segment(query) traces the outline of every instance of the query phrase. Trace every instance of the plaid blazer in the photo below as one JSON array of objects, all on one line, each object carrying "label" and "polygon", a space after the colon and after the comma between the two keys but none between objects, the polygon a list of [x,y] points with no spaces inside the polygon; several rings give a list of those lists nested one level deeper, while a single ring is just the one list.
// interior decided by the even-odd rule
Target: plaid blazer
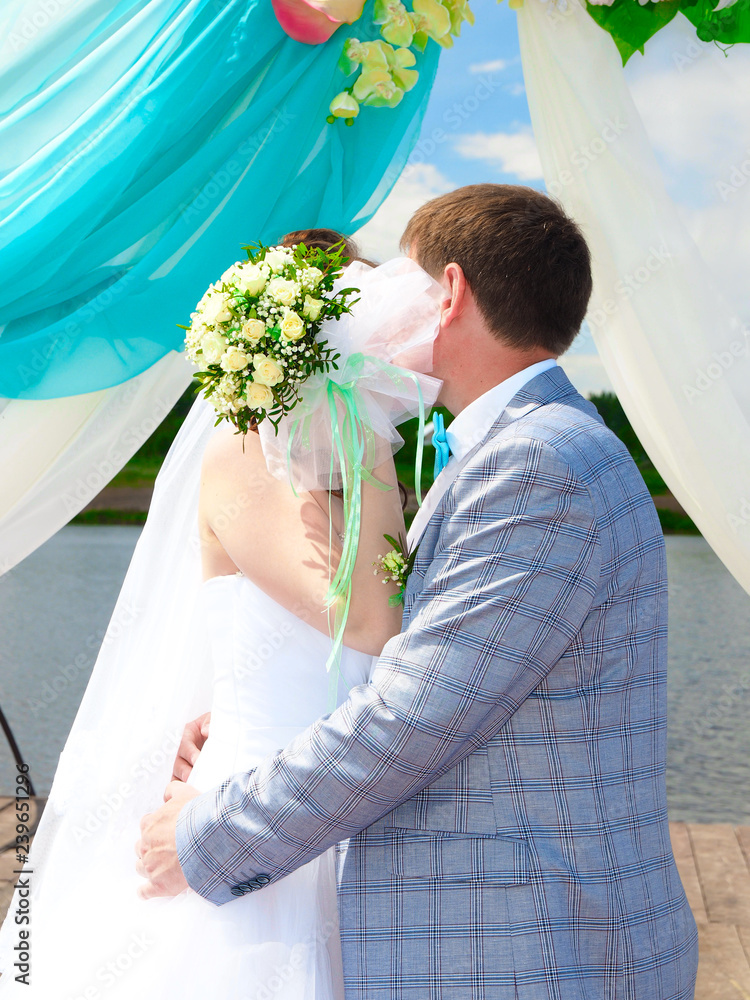
[{"label": "plaid blazer", "polygon": [[178,822],[178,854],[193,889],[220,905],[283,876],[347,837],[340,851],[340,908],[347,1000],[692,1000],[697,966],[697,934],[670,848],[665,794],[667,594],[664,543],[654,505],[627,450],[557,368],[537,375],[517,394],[444,494],[424,533],[406,593],[403,632],[387,644],[368,684],[353,689],[347,702],[250,773],[239,774],[184,806]]}]

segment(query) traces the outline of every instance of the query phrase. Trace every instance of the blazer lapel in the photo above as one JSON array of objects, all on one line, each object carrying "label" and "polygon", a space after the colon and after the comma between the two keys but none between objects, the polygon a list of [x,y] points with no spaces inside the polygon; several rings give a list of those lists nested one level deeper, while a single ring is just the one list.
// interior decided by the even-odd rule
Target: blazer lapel
[{"label": "blazer lapel", "polygon": [[588,414],[594,414],[601,421],[598,412],[594,406],[582,397],[572,384],[560,365],[538,374],[517,392],[499,416],[482,443],[495,436],[507,426],[516,420],[543,405],[568,401]]},{"label": "blazer lapel", "polygon": [[[538,374],[518,391],[492,425],[485,436],[469,453],[464,464],[468,464],[473,456],[490,440],[519,418],[544,405],[568,401],[577,408],[602,420],[595,407],[581,396],[569,380],[560,365]],[[402,629],[407,628],[415,598],[421,590],[424,577],[432,560],[444,512],[446,498],[450,490],[450,485],[446,490],[422,533],[417,554],[404,596],[404,611]]]}]

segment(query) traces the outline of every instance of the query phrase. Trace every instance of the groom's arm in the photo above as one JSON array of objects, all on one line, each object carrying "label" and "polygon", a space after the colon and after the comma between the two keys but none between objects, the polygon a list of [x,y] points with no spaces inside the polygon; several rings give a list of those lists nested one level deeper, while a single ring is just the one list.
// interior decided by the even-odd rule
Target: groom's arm
[{"label": "groom's arm", "polygon": [[336,843],[370,825],[483,744],[503,725],[549,672],[579,630],[591,606],[599,581],[600,555],[594,509],[587,490],[553,448],[539,441],[511,439],[484,451],[454,482],[435,555],[413,608],[408,629],[387,643],[369,684],[353,688],[347,701],[329,716],[316,722],[276,755],[270,756],[251,772],[234,775],[216,789],[200,795],[181,810],[177,830],[178,855],[186,879],[196,891],[219,905],[242,893],[236,886],[263,875],[244,890],[250,891],[291,872]]}]

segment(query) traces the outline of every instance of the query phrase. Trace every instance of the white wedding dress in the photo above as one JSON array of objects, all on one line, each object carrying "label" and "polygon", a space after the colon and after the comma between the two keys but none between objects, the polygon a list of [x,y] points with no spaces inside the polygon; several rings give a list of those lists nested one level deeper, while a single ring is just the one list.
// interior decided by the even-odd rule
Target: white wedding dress
[{"label": "white wedding dress", "polygon": [[[157,477],[150,509],[85,693],[64,748],[28,860],[18,886],[0,933],[0,998],[35,1000],[338,1000],[343,995],[333,851],[272,884],[218,907],[188,889],[173,899],[139,900],[134,849],[142,816],[160,807],[184,724],[212,706],[211,732],[189,781],[206,791],[288,744],[293,737],[345,699],[349,687],[367,682],[373,658],[344,647],[334,692],[326,667],[333,641],[273,601],[245,576],[218,577],[203,583],[198,516],[203,452],[216,430],[213,406],[199,397],[182,426]],[[354,262],[340,281],[361,289],[358,308],[320,332],[342,357],[331,378],[356,382],[363,423],[388,454],[402,443],[396,428],[404,420],[430,411],[441,382],[419,373],[432,370],[432,345],[439,326],[441,287],[411,260],[398,259],[374,269]],[[304,433],[290,434],[300,411],[282,421],[277,436],[262,422],[260,438],[269,469],[301,490],[330,489],[335,436],[324,379],[318,405],[308,408]],[[221,514],[233,518],[232,503]]]},{"label": "white wedding dress", "polygon": [[[337,914],[334,854],[333,849],[277,882],[218,907],[189,889],[171,899],[139,900],[135,892],[142,880],[134,872],[137,825],[111,823],[108,850],[87,869],[84,839],[79,870],[62,872],[53,864],[31,913],[31,987],[16,982],[7,967],[0,983],[0,996],[53,1000],[297,1000],[342,1000],[343,988]],[[193,640],[205,639],[201,654],[209,656],[214,674],[210,733],[189,780],[203,792],[231,775],[251,768],[329,710],[329,676],[325,668],[332,640],[272,600],[247,578],[239,575],[212,578],[201,586],[196,609],[198,623]],[[367,682],[373,657],[345,648],[341,654],[338,700],[344,700],[349,687]],[[68,893],[60,881],[68,879]]]}]

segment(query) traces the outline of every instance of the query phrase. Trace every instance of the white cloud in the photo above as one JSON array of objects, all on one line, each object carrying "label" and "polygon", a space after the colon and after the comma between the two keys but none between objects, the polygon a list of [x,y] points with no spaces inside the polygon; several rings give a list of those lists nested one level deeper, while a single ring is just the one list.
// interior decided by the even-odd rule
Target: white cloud
[{"label": "white cloud", "polygon": [[625,71],[634,100],[653,145],[667,163],[680,169],[689,166],[703,172],[710,181],[727,161],[731,162],[750,144],[750,52],[747,46],[737,45],[726,56],[713,44],[700,42],[696,37],[694,28],[685,18],[676,18],[647,44],[646,58],[632,59]]},{"label": "white cloud", "polygon": [[471,64],[468,71],[473,74],[482,74],[500,72],[506,68],[508,64],[507,60],[500,59],[484,62]]},{"label": "white cloud", "polygon": [[506,92],[512,96],[520,96],[525,94],[526,90],[525,85],[519,82],[515,82],[517,83],[510,84],[503,88]]},{"label": "white cloud", "polygon": [[512,133],[503,132],[462,134],[455,137],[454,142],[458,154],[467,159],[481,160],[494,167],[500,172],[515,175],[521,180],[542,179],[542,170],[536,145],[531,129],[525,128]]},{"label": "white cloud", "polygon": [[456,187],[432,164],[419,164],[406,168],[389,195],[371,220],[356,233],[357,241],[364,255],[379,261],[384,261],[399,254],[398,242],[409,218],[425,202]]}]

